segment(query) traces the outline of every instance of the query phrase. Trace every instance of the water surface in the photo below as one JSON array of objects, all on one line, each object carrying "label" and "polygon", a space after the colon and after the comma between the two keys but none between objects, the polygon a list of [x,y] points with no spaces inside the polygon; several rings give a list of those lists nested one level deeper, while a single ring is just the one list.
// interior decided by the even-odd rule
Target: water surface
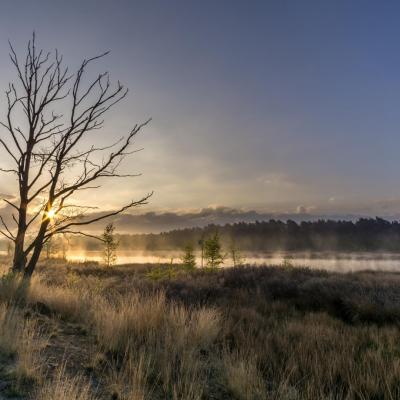
[{"label": "water surface", "polygon": [[[278,252],[274,253],[242,253],[246,264],[259,265],[282,265],[280,264],[292,265],[296,267],[307,267],[315,269],[321,269],[340,272],[347,272],[365,270],[400,271],[400,253],[334,253],[330,252],[320,253],[290,252]],[[151,252],[131,251],[119,251],[117,258],[117,264],[148,263],[175,263],[180,262],[181,252],[155,251]],[[97,251],[70,251],[67,256],[68,260],[73,261],[92,261],[103,262],[102,253]],[[228,267],[232,266],[232,261],[227,257],[223,266]],[[201,266],[201,258],[199,253],[196,258],[197,266]]]}]

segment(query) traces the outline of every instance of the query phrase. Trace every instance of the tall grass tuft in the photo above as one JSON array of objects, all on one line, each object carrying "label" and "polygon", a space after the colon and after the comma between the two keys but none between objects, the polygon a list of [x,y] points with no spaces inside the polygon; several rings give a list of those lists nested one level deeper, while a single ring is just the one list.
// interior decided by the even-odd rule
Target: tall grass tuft
[{"label": "tall grass tuft", "polygon": [[65,364],[62,364],[57,370],[52,379],[50,379],[42,386],[38,389],[32,398],[32,400],[96,400],[93,393],[90,383],[80,375],[73,377],[68,377],[66,373]]},{"label": "tall grass tuft", "polygon": [[[105,350],[123,355],[126,360],[123,370],[131,370],[133,359],[142,368],[134,368],[134,374],[138,375],[141,388],[139,393],[146,393],[146,381],[155,380],[159,381],[166,395],[176,399],[196,400],[201,398],[205,382],[205,371],[207,367],[200,357],[201,351],[207,351],[214,344],[221,327],[221,314],[215,309],[197,308],[191,309],[172,303],[167,303],[164,292],[159,292],[151,296],[134,293],[128,298],[121,298],[112,302],[104,300],[98,303],[94,310],[93,319],[93,325],[99,341]],[[138,362],[136,354],[141,354]]]}]

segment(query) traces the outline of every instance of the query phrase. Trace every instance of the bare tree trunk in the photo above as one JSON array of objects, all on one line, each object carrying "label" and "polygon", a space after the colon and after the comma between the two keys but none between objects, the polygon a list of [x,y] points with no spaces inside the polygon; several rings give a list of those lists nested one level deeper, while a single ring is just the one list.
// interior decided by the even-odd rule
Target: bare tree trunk
[{"label": "bare tree trunk", "polygon": [[[19,273],[24,271],[26,264],[26,257],[24,249],[26,232],[27,230],[27,216],[29,200],[28,201],[29,181],[29,172],[31,163],[32,149],[32,144],[31,140],[28,140],[26,154],[21,160],[21,164],[19,167],[19,177],[20,199],[20,205],[18,209],[18,226],[15,240],[14,259],[12,270]],[[34,133],[31,131],[30,136]]]},{"label": "bare tree trunk", "polygon": [[24,251],[24,246],[26,230],[27,207],[27,203],[22,199],[19,210],[18,223],[18,228],[16,237],[15,242],[13,265],[12,270],[19,273],[23,271],[25,267],[26,263],[26,257]]},{"label": "bare tree trunk", "polygon": [[15,249],[13,261],[13,266],[12,268],[13,272],[21,272],[24,270],[26,262],[26,257],[25,257],[23,249],[24,245],[24,236],[25,236],[23,232],[21,232],[17,237],[15,243]]},{"label": "bare tree trunk", "polygon": [[42,222],[37,238],[35,246],[33,250],[32,256],[30,258],[29,262],[24,271],[24,277],[26,278],[30,278],[33,273],[35,269],[40,256],[41,252],[43,248],[45,235],[46,233],[49,222],[48,218],[47,220],[42,221]]},{"label": "bare tree trunk", "polygon": [[43,243],[39,242],[35,247],[32,255],[27,266],[26,267],[24,271],[24,278],[30,278],[32,275],[34,271],[40,256],[43,247]]}]

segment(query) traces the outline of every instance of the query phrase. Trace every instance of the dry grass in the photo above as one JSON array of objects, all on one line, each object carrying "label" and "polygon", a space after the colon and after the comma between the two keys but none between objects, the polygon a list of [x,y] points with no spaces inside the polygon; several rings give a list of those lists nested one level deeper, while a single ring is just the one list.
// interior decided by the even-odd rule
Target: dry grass
[{"label": "dry grass", "polygon": [[235,398],[239,400],[248,400],[246,399],[262,400],[267,398],[266,384],[258,367],[258,364],[256,356],[252,354],[241,354],[239,350],[232,352],[226,351],[223,357],[223,369],[226,376],[226,383],[228,388]]},{"label": "dry grass", "polygon": [[45,368],[45,361],[43,355],[43,349],[48,345],[48,338],[39,328],[36,320],[24,318],[23,313],[20,309],[4,304],[0,304],[0,350],[2,354],[13,357],[13,361],[10,360],[10,367],[8,373],[15,377],[15,387],[19,390],[24,391],[26,386],[35,383],[39,383],[43,380]]},{"label": "dry grass", "polygon": [[[35,399],[101,399],[140,400],[202,400],[207,398],[244,400],[345,399],[400,399],[400,366],[399,311],[400,275],[366,273],[339,275],[301,269],[265,268],[240,268],[229,271],[206,272],[202,271],[185,272],[176,277],[155,282],[149,281],[147,271],[140,276],[136,271],[117,269],[100,278],[104,271],[92,268],[89,272],[79,267],[64,278],[51,271],[56,281],[47,272],[32,281],[29,287],[20,292],[17,284],[8,278],[0,281],[0,289],[7,288],[0,297],[0,350],[17,355],[14,369],[16,377],[33,377],[37,387]],[[43,350],[48,342],[34,317],[25,318],[23,308],[39,311],[65,325],[70,321],[83,325],[90,334],[91,347],[81,350],[92,353],[94,385],[84,370],[67,371],[65,364],[43,381]]]},{"label": "dry grass", "polygon": [[48,336],[42,332],[38,326],[37,321],[30,319],[26,319],[23,324],[20,334],[14,332],[14,338],[17,337],[16,341],[17,345],[16,351],[17,353],[17,359],[15,369],[15,375],[20,386],[24,384],[27,381],[33,380],[37,383],[39,383],[43,380],[45,371],[45,360],[42,352],[48,343]]},{"label": "dry grass", "polygon": [[105,299],[100,299],[93,308],[93,313],[92,317],[95,331],[98,337],[99,342],[103,345],[105,349],[117,352],[124,353],[128,347],[140,347],[141,344],[145,344],[149,341],[153,342],[157,339],[153,337],[157,332],[162,330],[164,324],[166,308],[165,298],[163,294],[159,293],[152,297],[147,298],[143,298],[137,293],[133,293],[129,298],[119,298],[109,302]]},{"label": "dry grass", "polygon": [[115,363],[111,365],[110,372],[107,376],[107,384],[111,393],[118,396],[119,399],[124,400],[149,400],[153,399],[153,389],[147,383],[150,377],[153,366],[151,365],[151,361],[145,352],[137,354],[126,354],[123,360],[119,365]]},{"label": "dry grass", "polygon": [[38,277],[34,277],[26,291],[26,302],[32,306],[43,307],[44,304],[48,309],[48,313],[54,313],[64,318],[72,320],[86,320],[87,316],[85,311],[90,309],[89,301],[89,294],[84,290],[71,288],[67,286],[50,286],[45,283]]},{"label": "dry grass", "polygon": [[90,383],[85,380],[82,376],[78,375],[72,378],[68,377],[65,368],[65,363],[56,371],[53,378],[49,380],[34,393],[32,399],[37,400],[95,400]]},{"label": "dry grass", "polygon": [[111,302],[107,301],[97,302],[94,308],[93,321],[93,326],[99,341],[105,351],[111,351],[124,356],[125,361],[121,368],[124,374],[128,371],[132,371],[132,360],[136,360],[136,366],[130,374],[137,380],[136,389],[139,393],[147,393],[149,389],[146,380],[155,380],[159,382],[166,396],[170,396],[174,399],[201,399],[205,382],[205,374],[206,364],[200,360],[200,352],[209,350],[217,338],[221,324],[221,315],[217,310],[209,308],[188,309],[180,305],[167,302],[163,292],[158,292],[149,297],[134,292],[128,299],[124,298]]},{"label": "dry grass", "polygon": [[27,285],[17,276],[13,274],[9,273],[5,274],[3,273],[0,277],[0,303],[5,304],[14,305],[21,302],[21,299],[24,299],[26,291]]},{"label": "dry grass", "polygon": [[0,349],[3,353],[11,355],[17,351],[18,347],[18,342],[15,340],[17,332],[20,332],[24,325],[24,320],[19,309],[5,304],[0,304]]}]

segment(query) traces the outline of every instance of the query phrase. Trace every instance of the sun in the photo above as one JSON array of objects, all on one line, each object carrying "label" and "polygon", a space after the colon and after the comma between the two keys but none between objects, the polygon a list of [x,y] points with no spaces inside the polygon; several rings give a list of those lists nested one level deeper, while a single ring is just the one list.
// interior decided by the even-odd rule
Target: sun
[{"label": "sun", "polygon": [[53,219],[55,217],[56,213],[57,212],[53,209],[49,209],[51,210],[47,211],[47,216],[49,219]]}]

